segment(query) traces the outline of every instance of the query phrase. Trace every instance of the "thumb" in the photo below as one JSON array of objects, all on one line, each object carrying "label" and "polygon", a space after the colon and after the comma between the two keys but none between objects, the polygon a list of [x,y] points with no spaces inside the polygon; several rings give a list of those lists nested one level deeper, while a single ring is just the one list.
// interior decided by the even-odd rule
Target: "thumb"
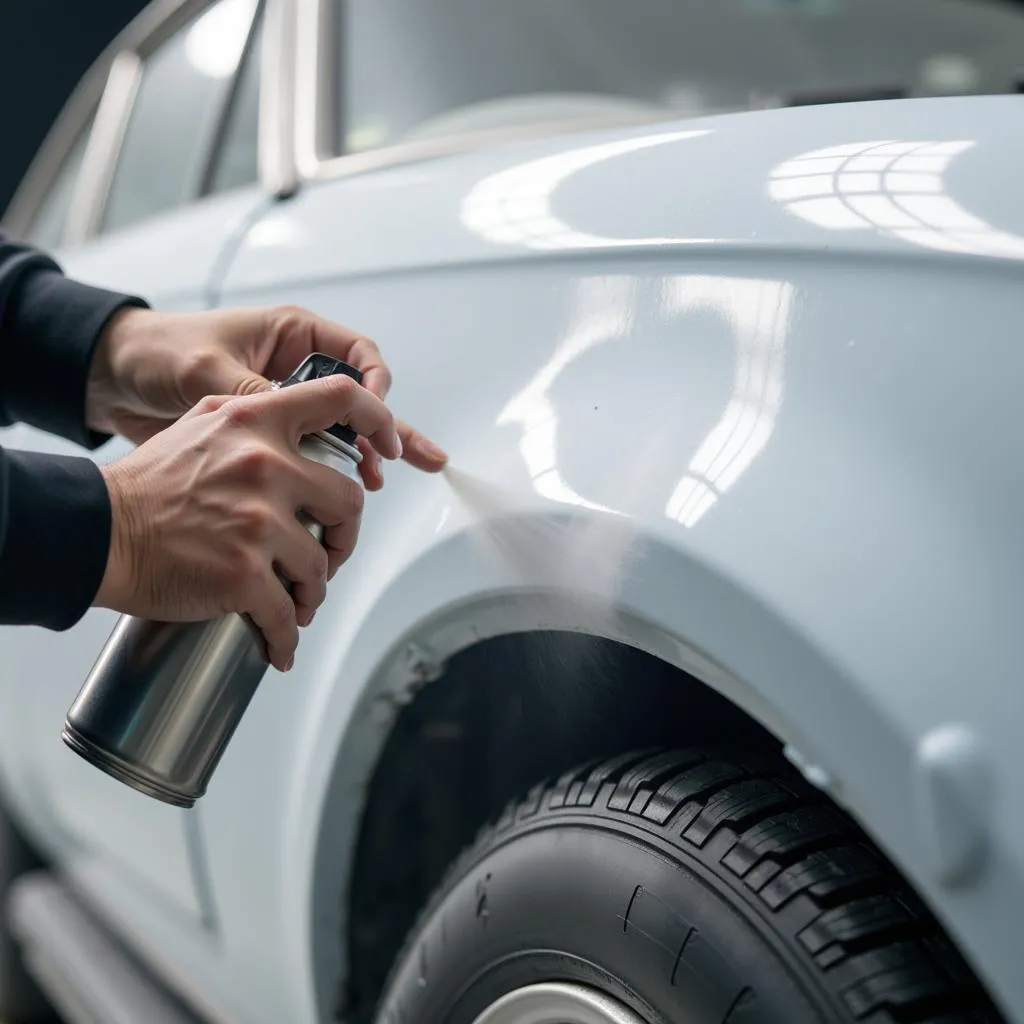
[{"label": "thumb", "polygon": [[216,351],[207,358],[197,360],[188,375],[187,387],[183,389],[191,407],[207,396],[221,396],[242,397],[272,390],[270,381],[243,363]]},{"label": "thumb", "polygon": [[241,364],[237,364],[232,369],[230,376],[226,373],[231,386],[225,393],[232,394],[239,397],[271,391],[272,387],[271,381]]}]

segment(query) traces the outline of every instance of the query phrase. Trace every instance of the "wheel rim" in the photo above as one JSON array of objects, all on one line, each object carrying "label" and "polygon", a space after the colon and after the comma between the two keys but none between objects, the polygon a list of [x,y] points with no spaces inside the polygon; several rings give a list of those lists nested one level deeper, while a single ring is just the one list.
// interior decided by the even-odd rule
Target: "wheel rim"
[{"label": "wheel rim", "polygon": [[591,989],[574,984],[544,983],[517,989],[500,998],[478,1016],[473,1024],[646,1024],[641,1018],[617,1000]]}]

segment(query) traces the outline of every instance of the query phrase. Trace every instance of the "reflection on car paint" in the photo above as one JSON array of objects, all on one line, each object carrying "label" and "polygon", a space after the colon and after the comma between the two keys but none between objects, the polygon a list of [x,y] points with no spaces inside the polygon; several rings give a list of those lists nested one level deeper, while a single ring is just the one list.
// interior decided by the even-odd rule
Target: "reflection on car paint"
[{"label": "reflection on car paint", "polygon": [[735,356],[732,390],[722,415],[695,453],[684,476],[670,496],[665,514],[688,528],[694,526],[751,465],[770,440],[782,404],[784,387],[785,351],[795,290],[788,281],[702,276],[674,277],[665,282],[666,308],[677,314],[711,310],[727,322],[734,336]]},{"label": "reflection on car paint", "polygon": [[255,248],[271,248],[278,247],[295,249],[307,242],[306,233],[296,217],[285,213],[265,215],[247,231],[243,241],[243,246]]},{"label": "reflection on car paint", "polygon": [[[786,343],[789,332],[795,289],[791,283],[779,280],[701,275],[672,276],[661,282],[663,314],[673,319],[710,311],[724,321],[734,337],[733,383],[722,414],[690,459],[686,472],[668,498],[664,514],[688,528],[694,526],[754,462],[772,437],[783,399]],[[581,495],[566,482],[558,464],[558,413],[549,395],[558,378],[575,360],[597,345],[629,339],[638,302],[638,278],[620,275],[579,279],[574,283],[569,330],[535,376],[509,400],[497,418],[497,425],[517,425],[521,431],[519,449],[536,493],[543,498],[592,510],[629,516],[629,508],[614,509]]]},{"label": "reflection on car paint", "polygon": [[577,493],[563,479],[557,464],[557,412],[548,394],[561,373],[586,351],[599,344],[622,339],[628,335],[635,299],[636,278],[626,276],[603,276],[576,281],[571,302],[569,329],[550,358],[522,390],[513,396],[501,411],[496,421],[498,425],[517,424],[521,430],[519,449],[537,494],[551,500],[604,512],[615,512],[606,506],[588,500]]},{"label": "reflection on car paint", "polygon": [[706,241],[692,238],[608,238],[577,230],[553,213],[550,201],[556,188],[576,173],[625,154],[711,134],[710,130],[686,130],[625,139],[573,149],[519,164],[484,178],[471,189],[461,202],[460,221],[474,234],[493,243],[523,245],[533,250],[658,246]]},{"label": "reflection on car paint", "polygon": [[944,176],[954,158],[976,146],[975,141],[901,141],[885,140],[842,145],[808,152],[777,165],[770,174],[768,194],[795,215],[816,226],[832,230],[874,229],[885,235],[931,249],[975,255],[1014,259],[1024,258],[1024,238],[998,229],[965,209],[948,193]]}]

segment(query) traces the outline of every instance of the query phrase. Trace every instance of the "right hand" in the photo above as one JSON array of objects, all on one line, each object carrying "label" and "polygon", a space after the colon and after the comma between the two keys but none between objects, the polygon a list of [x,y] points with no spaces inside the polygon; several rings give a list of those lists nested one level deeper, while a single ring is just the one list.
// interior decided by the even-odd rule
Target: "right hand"
[{"label": "right hand", "polygon": [[[292,666],[300,625],[306,626],[325,597],[326,582],[350,555],[357,540],[363,502],[362,487],[339,472],[298,455],[300,437],[339,422],[349,425],[386,459],[400,458],[401,448],[393,416],[381,400],[346,376],[338,375],[249,396],[205,398],[177,421],[123,458],[101,468],[110,493],[113,515],[111,544],[106,571],[93,605],[159,621],[202,621],[230,613],[248,614],[264,635],[270,662],[284,672]],[[309,534],[295,517],[302,510],[326,527],[323,546]],[[290,595],[275,573],[277,569],[294,584]]]}]

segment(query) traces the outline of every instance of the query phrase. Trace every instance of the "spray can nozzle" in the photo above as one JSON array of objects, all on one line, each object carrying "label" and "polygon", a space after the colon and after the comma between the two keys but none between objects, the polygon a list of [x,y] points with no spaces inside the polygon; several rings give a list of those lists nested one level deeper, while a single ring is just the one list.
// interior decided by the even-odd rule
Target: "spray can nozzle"
[{"label": "spray can nozzle", "polygon": [[[305,358],[287,379],[280,382],[275,382],[277,387],[283,387],[340,374],[347,375],[361,385],[363,376],[360,370],[342,361],[324,353],[314,352]],[[346,425],[336,424],[324,431],[351,446],[355,445],[357,438],[356,432]]]}]

